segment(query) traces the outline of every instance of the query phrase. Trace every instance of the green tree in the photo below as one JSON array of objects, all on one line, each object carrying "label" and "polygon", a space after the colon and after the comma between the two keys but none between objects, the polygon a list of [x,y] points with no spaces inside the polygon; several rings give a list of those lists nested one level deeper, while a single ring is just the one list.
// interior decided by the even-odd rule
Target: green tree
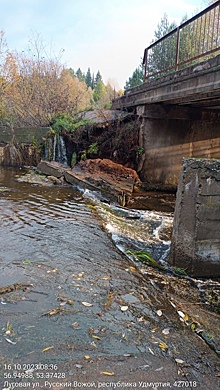
[{"label": "green tree", "polygon": [[[171,35],[170,37],[162,41],[152,48],[148,56],[148,72],[151,74],[155,74],[165,69],[171,68],[175,63],[176,41],[176,35]],[[157,26],[157,28],[154,32],[154,38],[152,44],[176,28],[177,26],[175,22],[170,23],[166,14],[165,13],[160,22]]]},{"label": "green tree", "polygon": [[78,70],[76,72],[76,76],[80,82],[84,82],[83,81],[85,82],[85,76],[79,67]]},{"label": "green tree", "polygon": [[106,102],[107,94],[105,86],[101,80],[99,80],[94,90],[93,97],[93,98],[96,103],[99,102],[101,104],[105,104]]},{"label": "green tree", "polygon": [[92,90],[95,88],[95,81],[94,72],[92,76],[91,86]]},{"label": "green tree", "polygon": [[89,67],[85,77],[85,81],[88,88],[91,87],[92,89],[92,77],[91,72]]},{"label": "green tree", "polygon": [[134,87],[138,86],[142,84],[144,80],[144,68],[142,64],[140,64],[138,68],[136,68],[131,77],[126,81],[124,89],[127,90]]},{"label": "green tree", "polygon": [[102,82],[103,83],[102,77],[100,72],[98,69],[98,71],[95,78],[94,83],[94,88],[96,88],[99,82]]},{"label": "green tree", "polygon": [[74,78],[75,77],[75,73],[73,69],[71,68],[69,68],[68,71],[70,75]]}]

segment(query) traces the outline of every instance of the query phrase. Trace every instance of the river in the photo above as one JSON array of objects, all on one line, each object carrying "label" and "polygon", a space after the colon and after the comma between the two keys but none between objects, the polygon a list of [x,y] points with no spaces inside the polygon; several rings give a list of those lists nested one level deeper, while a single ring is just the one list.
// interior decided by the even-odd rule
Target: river
[{"label": "river", "polygon": [[[1,331],[0,350],[1,374],[9,379],[12,372],[7,368],[10,363],[25,365],[30,362],[48,364],[59,364],[70,379],[74,375],[79,378],[83,369],[84,378],[95,378],[100,372],[112,374],[112,368],[117,381],[123,371],[123,378],[142,378],[147,366],[160,378],[170,379],[190,371],[189,378],[205,386],[209,383],[215,389],[218,373],[216,352],[218,343],[219,315],[206,306],[199,290],[191,280],[179,278],[143,264],[124,254],[128,250],[147,250],[162,265],[166,264],[169,250],[173,213],[148,210],[130,210],[98,201],[89,191],[80,192],[69,186],[43,186],[16,181],[22,172],[7,168],[0,168],[0,209],[1,213],[0,234],[0,327]],[[207,328],[211,342],[204,344]],[[18,372],[15,377],[18,382],[25,379]],[[118,361],[124,367],[115,372]],[[163,377],[165,366],[168,373]],[[136,375],[132,368],[137,367]]]}]

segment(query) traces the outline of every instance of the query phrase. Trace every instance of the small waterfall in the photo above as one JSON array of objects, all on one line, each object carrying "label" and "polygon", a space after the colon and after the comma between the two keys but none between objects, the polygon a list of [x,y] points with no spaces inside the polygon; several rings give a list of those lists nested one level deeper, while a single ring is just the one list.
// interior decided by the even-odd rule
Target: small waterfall
[{"label": "small waterfall", "polygon": [[56,161],[62,164],[67,165],[67,161],[66,148],[64,140],[62,136],[60,135],[55,135],[54,140],[54,161]]},{"label": "small waterfall", "polygon": [[66,148],[64,140],[62,136],[60,135],[55,134],[53,139],[49,138],[47,141],[45,148],[44,156],[45,160],[50,161],[55,161],[64,165],[67,165],[67,159]]}]

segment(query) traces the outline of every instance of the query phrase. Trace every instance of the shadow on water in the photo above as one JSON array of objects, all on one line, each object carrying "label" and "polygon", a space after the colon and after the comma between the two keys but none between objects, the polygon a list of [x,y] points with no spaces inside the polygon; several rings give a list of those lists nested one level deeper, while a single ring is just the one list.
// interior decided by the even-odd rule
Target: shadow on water
[{"label": "shadow on water", "polygon": [[[199,337],[195,337],[194,326],[201,332],[207,329],[215,350],[219,339],[217,333],[219,318],[216,313],[210,311],[202,300],[198,288],[192,285],[190,280],[180,279],[143,264],[132,261],[122,253],[129,249],[147,249],[157,258],[165,261],[169,250],[173,213],[148,210],[124,209],[115,205],[108,205],[86,198],[89,194],[83,194],[75,190],[70,186],[42,186],[18,182],[15,177],[22,172],[0,167],[0,210],[1,214],[0,233],[1,240],[0,251],[0,327],[1,331],[0,344],[0,362],[53,362],[60,363],[85,361],[84,356],[101,357],[135,356],[144,353],[156,358],[171,359],[180,358],[184,361],[195,362],[201,351],[207,355],[203,363],[201,360],[197,368],[203,370],[209,358],[208,375],[214,375],[215,356],[201,343]],[[113,240],[120,250],[115,247]]]}]

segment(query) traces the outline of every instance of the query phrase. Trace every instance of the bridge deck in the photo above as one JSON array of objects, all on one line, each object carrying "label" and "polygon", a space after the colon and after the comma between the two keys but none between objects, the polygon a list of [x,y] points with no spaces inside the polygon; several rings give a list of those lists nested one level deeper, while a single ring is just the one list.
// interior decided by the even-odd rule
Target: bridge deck
[{"label": "bridge deck", "polygon": [[125,92],[124,96],[114,101],[113,106],[114,109],[127,109],[146,104],[158,103],[182,105],[191,105],[195,107],[199,106],[209,108],[220,108],[220,55],[199,64],[189,67],[175,73],[171,73],[158,79],[148,82],[143,83],[141,86],[133,88]]}]

